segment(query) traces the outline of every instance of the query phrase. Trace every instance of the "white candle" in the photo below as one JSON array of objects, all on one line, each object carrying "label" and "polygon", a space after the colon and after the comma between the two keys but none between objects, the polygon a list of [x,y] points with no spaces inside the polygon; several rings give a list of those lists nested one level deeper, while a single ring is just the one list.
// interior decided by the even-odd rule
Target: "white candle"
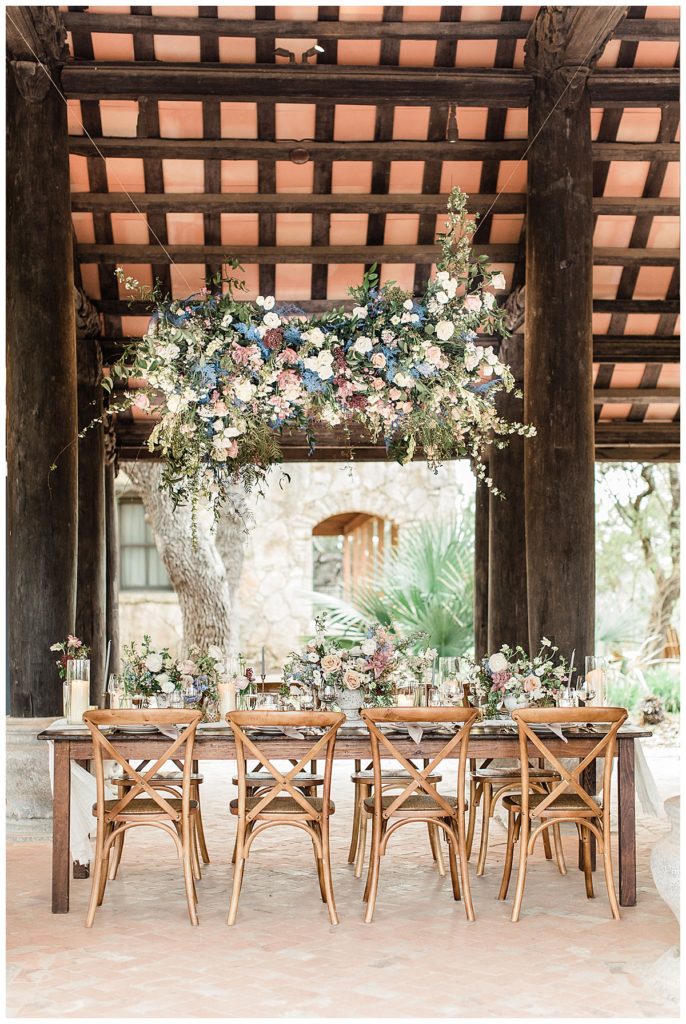
[{"label": "white candle", "polygon": [[261,673],[262,677],[266,677],[265,658],[265,648],[266,647],[262,646],[261,653]]},{"label": "white candle", "polygon": [[68,720],[69,724],[82,724],[83,715],[90,707],[89,681],[84,679],[75,679],[71,681],[70,704],[70,714]]},{"label": "white candle", "polygon": [[236,687],[235,683],[232,679],[231,681],[218,684],[219,704],[220,719],[225,720],[225,715],[236,709]]}]

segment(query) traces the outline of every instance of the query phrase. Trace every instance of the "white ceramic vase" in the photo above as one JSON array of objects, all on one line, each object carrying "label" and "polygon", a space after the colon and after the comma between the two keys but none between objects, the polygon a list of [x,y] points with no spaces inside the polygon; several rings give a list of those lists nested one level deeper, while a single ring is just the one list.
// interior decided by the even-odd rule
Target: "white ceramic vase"
[{"label": "white ceramic vase", "polygon": [[518,708],[525,708],[529,706],[528,698],[521,696],[517,697],[511,693],[504,698],[504,706],[507,711],[510,712]]},{"label": "white ceramic vase", "polygon": [[364,702],[363,694],[360,688],[351,690],[346,687],[336,689],[336,701],[342,712],[346,714],[348,721],[360,721],[360,710],[363,706]]}]

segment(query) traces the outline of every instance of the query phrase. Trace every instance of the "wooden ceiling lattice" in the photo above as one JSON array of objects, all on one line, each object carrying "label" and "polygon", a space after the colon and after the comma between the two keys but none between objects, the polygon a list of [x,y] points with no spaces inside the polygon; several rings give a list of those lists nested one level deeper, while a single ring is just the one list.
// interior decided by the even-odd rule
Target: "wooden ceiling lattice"
[{"label": "wooden ceiling lattice", "polygon": [[[504,272],[508,292],[525,284],[527,105],[533,82],[524,67],[524,42],[538,7],[485,8],[449,7],[336,7],[62,8],[72,55],[62,75],[69,108],[75,248],[82,284],[102,313],[102,347],[108,358],[145,331],[146,304],[128,305],[112,273],[117,264],[146,284],[157,278],[178,298],[193,292],[232,255],[242,259],[247,296],[270,292],[309,311],[340,304],[365,267],[377,261],[382,278],[421,291],[432,271],[448,191],[457,184],[470,194],[470,209],[482,216],[474,242]],[[679,199],[679,33],[678,8],[630,7],[590,77],[594,173],[594,353],[597,458],[676,458],[679,430]],[[138,451],[151,423],[137,411],[118,425],[124,456]],[[447,142],[448,107],[455,103],[460,140]],[[291,51],[297,60],[316,43],[322,50],[296,66],[275,50]]]}]

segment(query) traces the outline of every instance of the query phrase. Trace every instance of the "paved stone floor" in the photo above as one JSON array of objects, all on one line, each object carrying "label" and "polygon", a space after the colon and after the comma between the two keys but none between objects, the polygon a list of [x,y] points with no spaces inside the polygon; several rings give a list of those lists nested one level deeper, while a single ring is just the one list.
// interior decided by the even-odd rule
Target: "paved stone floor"
[{"label": "paved stone floor", "polygon": [[[334,787],[337,808],[332,831],[334,881],[341,925],[332,928],[319,897],[309,840],[298,832],[278,830],[257,840],[248,863],[237,924],[229,930],[225,923],[230,885],[233,824],[225,811],[232,792],[227,766],[205,764],[203,803],[212,861],[200,885],[200,928],[189,926],[178,863],[167,836],[139,832],[129,836],[119,879],[110,885],[92,931],[83,927],[90,882],[73,881],[71,914],[57,917],[50,914],[50,848],[48,843],[12,843],[8,854],[8,1016],[41,1018],[204,1017],[542,1018],[676,1017],[679,1009],[667,986],[656,983],[653,964],[678,942],[678,925],[655,891],[649,869],[649,850],[667,827],[665,819],[639,819],[638,906],[624,910],[621,922],[612,922],[600,872],[595,901],[586,900],[571,833],[564,840],[570,872],[564,878],[537,852],[531,865],[522,918],[516,926],[509,921],[511,905],[497,902],[505,832],[495,824],[485,878],[471,875],[477,922],[467,923],[462,905],[451,900],[449,880],[440,878],[432,864],[424,827],[407,827],[391,844],[383,864],[375,922],[363,925],[362,885],[347,864],[351,808],[348,764],[337,764]],[[678,749],[650,748],[646,751],[663,799],[678,792]]]}]

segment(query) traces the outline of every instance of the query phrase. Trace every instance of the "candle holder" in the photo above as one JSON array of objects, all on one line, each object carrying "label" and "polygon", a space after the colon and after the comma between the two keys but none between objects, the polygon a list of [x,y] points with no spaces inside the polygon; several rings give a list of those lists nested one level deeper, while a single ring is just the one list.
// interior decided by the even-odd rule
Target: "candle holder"
[{"label": "candle holder", "polygon": [[64,691],[65,716],[68,724],[82,724],[84,714],[90,706],[90,659],[71,659],[67,662],[66,671],[66,679]]}]

